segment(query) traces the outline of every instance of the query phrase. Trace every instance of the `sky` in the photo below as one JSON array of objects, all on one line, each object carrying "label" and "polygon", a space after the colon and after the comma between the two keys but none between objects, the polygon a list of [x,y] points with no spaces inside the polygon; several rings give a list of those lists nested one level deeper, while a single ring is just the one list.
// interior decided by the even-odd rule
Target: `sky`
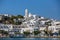
[{"label": "sky", "polygon": [[0,14],[6,14],[15,15],[19,15],[19,14],[24,16],[25,15],[24,11],[26,10],[24,9],[28,9],[29,12],[36,15],[41,16],[48,18],[57,19],[55,20],[60,20],[60,0],[0,0]]}]

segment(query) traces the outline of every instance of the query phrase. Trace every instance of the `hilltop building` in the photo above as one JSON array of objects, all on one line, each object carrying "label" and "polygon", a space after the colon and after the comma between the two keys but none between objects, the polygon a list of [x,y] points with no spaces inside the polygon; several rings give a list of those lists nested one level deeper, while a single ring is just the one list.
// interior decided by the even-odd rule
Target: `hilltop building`
[{"label": "hilltop building", "polygon": [[25,9],[25,20],[28,20],[28,9]]}]

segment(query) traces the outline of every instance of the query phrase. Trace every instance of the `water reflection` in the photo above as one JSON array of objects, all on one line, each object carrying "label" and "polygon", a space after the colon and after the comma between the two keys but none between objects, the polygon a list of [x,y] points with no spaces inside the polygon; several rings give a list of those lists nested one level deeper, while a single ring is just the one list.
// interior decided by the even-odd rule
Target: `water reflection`
[{"label": "water reflection", "polygon": [[60,40],[60,38],[0,38],[0,40]]},{"label": "water reflection", "polygon": [[51,40],[60,40],[60,38],[51,38]]}]

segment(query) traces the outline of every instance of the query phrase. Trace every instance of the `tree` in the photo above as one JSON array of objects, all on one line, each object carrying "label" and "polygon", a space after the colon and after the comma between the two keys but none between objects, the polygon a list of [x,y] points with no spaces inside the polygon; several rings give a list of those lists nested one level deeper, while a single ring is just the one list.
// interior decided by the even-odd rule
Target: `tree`
[{"label": "tree", "polygon": [[48,37],[48,30],[44,30],[45,33]]},{"label": "tree", "polygon": [[50,26],[51,26],[51,22],[45,22],[45,25]]},{"label": "tree", "polygon": [[30,33],[31,32],[26,31],[25,30],[24,35],[28,36]]},{"label": "tree", "polygon": [[60,29],[58,33],[59,33],[60,36]]},{"label": "tree", "polygon": [[21,15],[17,15],[17,18],[25,18]]},{"label": "tree", "polygon": [[52,36],[53,36],[53,35],[52,31],[49,31],[49,35]]},{"label": "tree", "polygon": [[4,34],[8,35],[8,32],[3,30],[0,30],[1,35],[2,34]]},{"label": "tree", "polygon": [[20,34],[20,32],[15,32],[15,34]]},{"label": "tree", "polygon": [[18,18],[15,16],[11,16],[10,19],[12,20]]},{"label": "tree", "polygon": [[18,22],[14,22],[13,18],[14,19],[18,20],[18,18],[25,18],[21,15],[16,15],[18,16],[14,16],[10,17],[10,23],[18,25],[22,24],[22,22],[16,21]]},{"label": "tree", "polygon": [[40,32],[41,31],[34,31],[34,35],[38,35]]}]

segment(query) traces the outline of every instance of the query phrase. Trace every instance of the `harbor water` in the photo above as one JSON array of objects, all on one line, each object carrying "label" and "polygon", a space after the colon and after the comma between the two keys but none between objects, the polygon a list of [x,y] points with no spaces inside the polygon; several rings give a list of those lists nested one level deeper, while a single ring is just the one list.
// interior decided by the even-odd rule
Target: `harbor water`
[{"label": "harbor water", "polygon": [[0,38],[0,40],[60,40],[60,38]]}]

